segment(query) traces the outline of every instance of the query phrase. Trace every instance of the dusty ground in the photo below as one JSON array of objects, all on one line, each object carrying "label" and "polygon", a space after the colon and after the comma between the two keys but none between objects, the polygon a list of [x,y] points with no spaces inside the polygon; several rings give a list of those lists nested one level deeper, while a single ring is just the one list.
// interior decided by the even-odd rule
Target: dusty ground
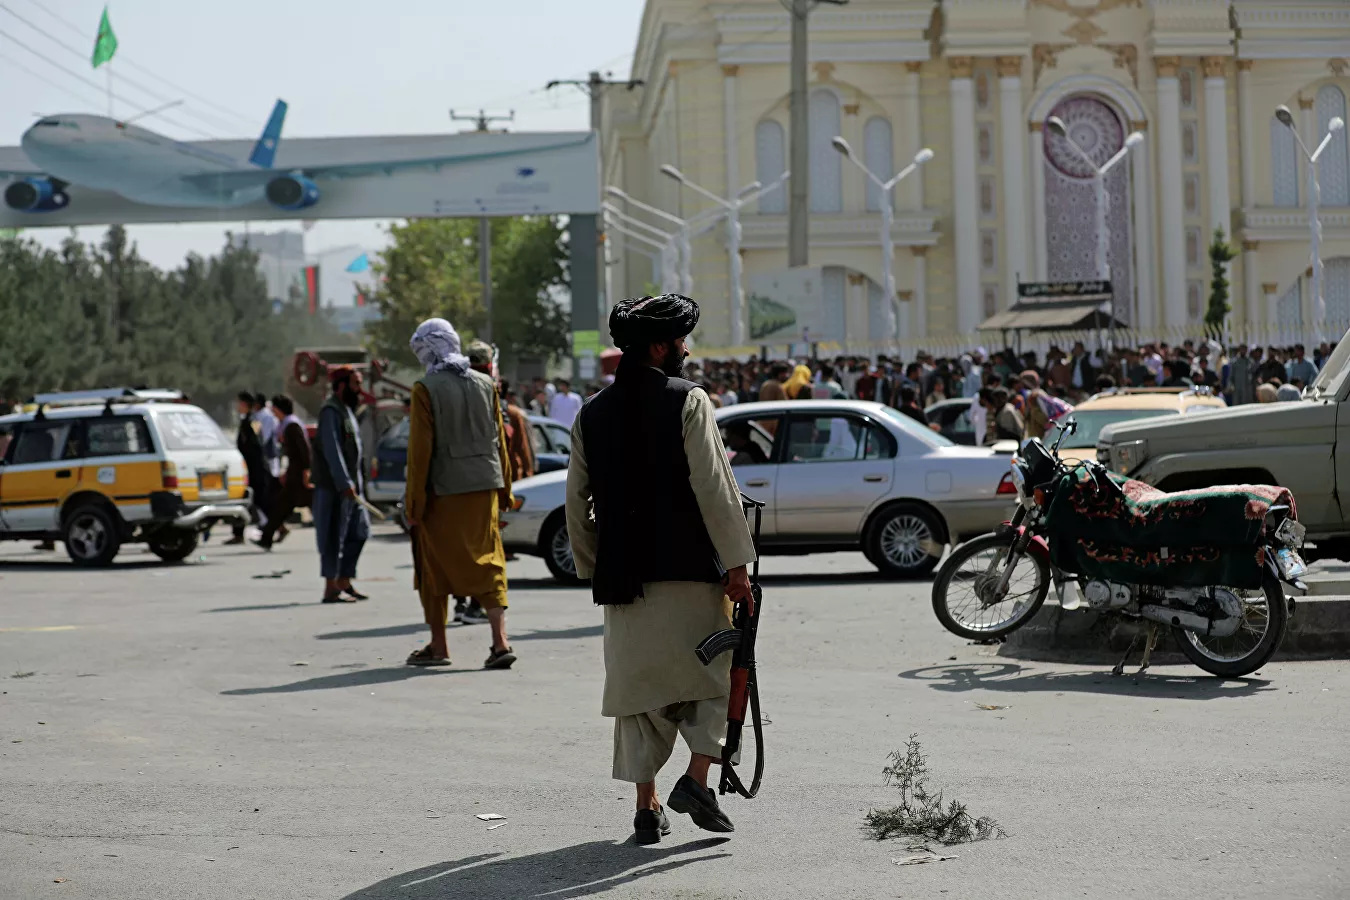
[{"label": "dusty ground", "polygon": [[[1350,896],[1350,668],[1343,662],[1275,663],[1245,682],[1217,682],[1186,666],[1158,667],[1143,680],[1110,679],[1102,667],[1012,663],[941,631],[928,606],[928,585],[877,582],[855,554],[769,561],[761,653],[769,769],[760,799],[724,801],[739,830],[728,840],[713,839],[679,816],[670,839],[655,848],[632,847],[630,791],[609,778],[610,726],[599,714],[601,617],[584,590],[556,589],[537,559],[512,563],[511,625],[521,660],[509,674],[479,670],[488,645],[486,625],[452,631],[453,669],[425,671],[401,665],[423,637],[404,544],[385,534],[368,545],[362,583],[375,599],[353,606],[320,606],[311,533],[304,530],[271,555],[211,544],[189,565],[166,567],[131,549],[112,571],[89,573],[15,543],[0,550],[0,898],[476,898],[676,897],[813,898],[1342,898]],[[935,783],[1008,829],[1007,839],[956,847],[951,861],[898,868],[907,842],[872,843],[858,828],[868,807],[894,802],[879,773],[888,754],[919,732]],[[489,831],[476,813],[505,814],[508,825]],[[679,770],[672,761],[660,785],[667,792]]]}]

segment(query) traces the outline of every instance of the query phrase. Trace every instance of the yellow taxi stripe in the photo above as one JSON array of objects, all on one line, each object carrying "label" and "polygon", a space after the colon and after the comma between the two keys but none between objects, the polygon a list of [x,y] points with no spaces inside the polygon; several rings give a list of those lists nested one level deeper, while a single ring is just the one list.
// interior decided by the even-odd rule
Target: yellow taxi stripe
[{"label": "yellow taxi stripe", "polygon": [[0,632],[50,632],[76,630],[79,626],[73,625],[58,625],[54,626],[14,627],[0,628]]}]

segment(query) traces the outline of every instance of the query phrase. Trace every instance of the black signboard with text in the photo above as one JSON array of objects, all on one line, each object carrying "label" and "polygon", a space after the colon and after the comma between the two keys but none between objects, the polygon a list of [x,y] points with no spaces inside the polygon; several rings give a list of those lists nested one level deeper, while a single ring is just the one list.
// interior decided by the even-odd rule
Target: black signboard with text
[{"label": "black signboard with text", "polygon": [[1088,281],[1038,282],[1018,283],[1018,298],[1047,300],[1062,299],[1087,298],[1109,296],[1112,292],[1112,283],[1106,280],[1092,280]]}]

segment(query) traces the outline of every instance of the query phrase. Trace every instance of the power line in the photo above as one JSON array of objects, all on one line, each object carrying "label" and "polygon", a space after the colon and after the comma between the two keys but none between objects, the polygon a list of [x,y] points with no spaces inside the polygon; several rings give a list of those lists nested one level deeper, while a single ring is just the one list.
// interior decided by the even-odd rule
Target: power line
[{"label": "power line", "polygon": [[[251,127],[256,124],[255,117],[246,115],[184,88],[180,83],[160,75],[128,58],[123,54],[118,57],[119,64],[127,65],[153,79],[170,87],[186,96],[235,118]],[[61,16],[36,0],[28,0],[32,5],[51,18],[83,36],[84,29]]]},{"label": "power line", "polygon": [[16,68],[54,88],[63,91],[83,103],[91,102],[87,96],[82,95],[63,84],[52,80],[35,70],[28,67],[22,63],[0,52],[0,58],[9,63]]},{"label": "power line", "polygon": [[[13,42],[16,46],[36,56],[42,61],[64,72],[82,83],[87,85],[102,93],[106,88],[44,55],[40,52],[21,42]],[[166,116],[163,116],[164,121],[209,139],[213,136],[193,126],[177,121]],[[113,97],[131,106],[135,106],[134,101],[113,93]]]},{"label": "power line", "polygon": [[[87,54],[40,27],[5,4],[0,2],[0,9],[8,13],[28,27],[82,60],[87,59]],[[167,96],[123,74],[118,74],[118,82],[136,89],[161,102],[171,102],[179,98]],[[223,120],[213,116],[207,116],[196,112],[190,108],[184,108],[187,114],[213,128],[221,127]],[[225,129],[234,129],[232,125],[224,123]]]}]

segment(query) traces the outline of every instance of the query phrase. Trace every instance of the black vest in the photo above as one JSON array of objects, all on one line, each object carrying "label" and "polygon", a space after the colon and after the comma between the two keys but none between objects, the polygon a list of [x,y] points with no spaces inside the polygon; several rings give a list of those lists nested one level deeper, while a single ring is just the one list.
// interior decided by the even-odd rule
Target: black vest
[{"label": "black vest", "polygon": [[636,366],[620,370],[618,382],[591,398],[579,414],[598,534],[598,550],[592,586],[596,604],[626,604],[641,596],[643,583],[684,581],[710,583],[721,581],[722,569],[689,480],[689,465],[683,447],[682,412],[690,391],[702,389],[687,380],[670,378],[655,368]]}]

